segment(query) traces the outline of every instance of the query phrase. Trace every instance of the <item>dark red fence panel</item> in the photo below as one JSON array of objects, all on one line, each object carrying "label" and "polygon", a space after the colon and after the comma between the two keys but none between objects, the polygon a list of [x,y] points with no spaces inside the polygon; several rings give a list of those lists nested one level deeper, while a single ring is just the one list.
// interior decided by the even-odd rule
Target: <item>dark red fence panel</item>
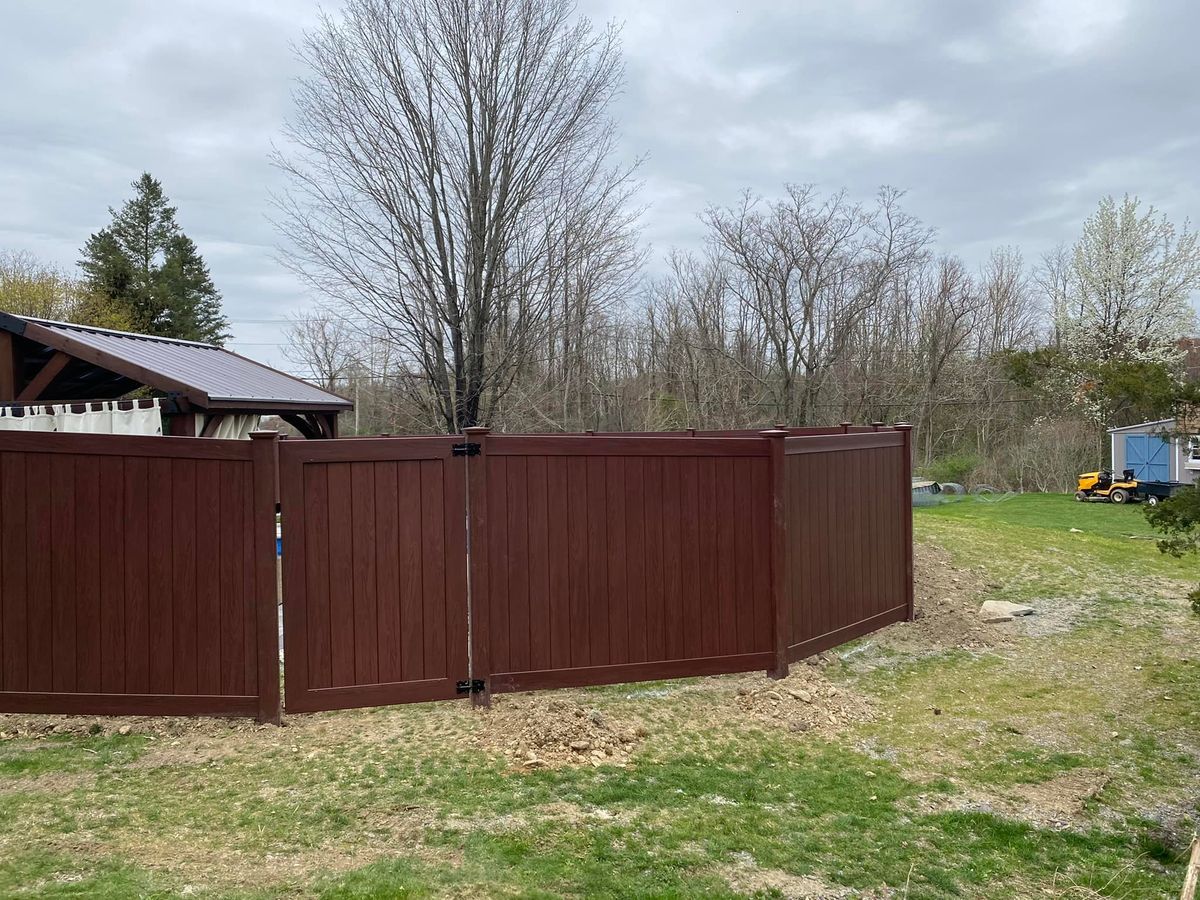
[{"label": "dark red fence panel", "polygon": [[243,715],[278,721],[279,683],[274,566],[275,439],[237,441],[0,431],[0,711],[95,714]]},{"label": "dark red fence panel", "polygon": [[286,706],[293,712],[455,698],[457,681],[467,678],[466,508],[465,459],[453,456],[452,447],[461,437],[435,437],[283,442],[280,449]]},{"label": "dark red fence panel", "polygon": [[770,589],[771,518],[768,441],[758,437],[737,439],[637,436],[495,436],[480,437],[483,454],[471,460],[473,544],[473,642],[476,678],[486,676],[495,691],[620,682],[768,668],[772,665],[773,616]]},{"label": "dark red fence panel", "polygon": [[908,435],[904,429],[858,430],[844,434],[788,437],[784,441],[783,501],[785,528],[785,591],[790,619],[789,660],[794,661],[912,616],[911,503]]}]

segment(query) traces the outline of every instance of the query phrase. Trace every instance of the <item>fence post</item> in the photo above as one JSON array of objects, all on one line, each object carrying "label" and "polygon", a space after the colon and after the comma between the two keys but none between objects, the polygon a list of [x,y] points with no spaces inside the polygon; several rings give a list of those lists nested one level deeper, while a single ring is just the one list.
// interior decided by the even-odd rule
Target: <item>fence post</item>
[{"label": "fence post", "polygon": [[915,617],[914,579],[913,542],[912,475],[912,443],[911,438],[912,424],[897,422],[892,426],[903,434],[902,495],[904,506],[903,522],[904,526],[906,573],[906,592],[907,620],[912,621]]},{"label": "fence post", "polygon": [[251,441],[253,484],[252,517],[252,539],[254,565],[257,642],[258,721],[279,725],[281,721],[277,554],[276,549],[276,513],[278,498],[278,461],[279,433],[275,431],[255,431],[250,434]]},{"label": "fence post", "polygon": [[480,445],[477,457],[467,457],[468,501],[468,608],[469,680],[483,680],[484,691],[471,693],[473,706],[491,707],[490,677],[491,671],[489,629],[488,557],[486,504],[487,490],[487,436],[491,429],[483,426],[474,426],[463,429],[469,441]]},{"label": "fence post", "polygon": [[839,423],[843,433],[849,433],[850,429],[852,426],[852,422],[848,421],[843,421]]},{"label": "fence post", "polygon": [[789,675],[788,646],[791,635],[791,604],[786,588],[787,556],[786,523],[784,500],[785,456],[784,439],[789,435],[785,429],[761,430],[760,435],[769,441],[769,488],[771,496],[770,587],[774,617],[773,626],[773,650],[775,657],[774,665],[767,673],[772,679],[785,679]]}]

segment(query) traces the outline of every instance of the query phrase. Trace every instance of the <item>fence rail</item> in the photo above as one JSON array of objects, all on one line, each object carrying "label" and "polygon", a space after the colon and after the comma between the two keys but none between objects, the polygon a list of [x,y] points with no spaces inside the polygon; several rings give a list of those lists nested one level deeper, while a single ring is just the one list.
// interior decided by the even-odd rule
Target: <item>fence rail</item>
[{"label": "fence rail", "polygon": [[496,692],[764,670],[781,677],[796,660],[913,615],[908,426],[841,426],[831,428],[662,434],[494,435],[482,427],[457,436],[281,442],[265,434],[246,441],[0,432],[0,711],[245,715],[277,721],[280,713],[275,528],[277,498],[283,521],[283,608],[286,706],[294,712],[473,696],[480,703]]}]

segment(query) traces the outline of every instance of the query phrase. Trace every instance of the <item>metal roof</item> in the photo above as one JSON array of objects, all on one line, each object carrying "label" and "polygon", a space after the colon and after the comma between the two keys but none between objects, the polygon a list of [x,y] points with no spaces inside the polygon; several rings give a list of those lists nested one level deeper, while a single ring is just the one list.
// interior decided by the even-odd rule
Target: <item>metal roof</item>
[{"label": "metal roof", "polygon": [[1174,418],[1164,419],[1151,421],[1127,426],[1115,427],[1107,429],[1109,434],[1124,432],[1137,432],[1144,429],[1153,429],[1154,426],[1164,426],[1165,429],[1174,428],[1176,420]]},{"label": "metal roof", "polygon": [[211,409],[282,409],[331,411],[352,408],[352,402],[326,390],[215,345],[112,330],[0,313],[0,328],[136,382],[166,392],[181,394],[200,407]]}]

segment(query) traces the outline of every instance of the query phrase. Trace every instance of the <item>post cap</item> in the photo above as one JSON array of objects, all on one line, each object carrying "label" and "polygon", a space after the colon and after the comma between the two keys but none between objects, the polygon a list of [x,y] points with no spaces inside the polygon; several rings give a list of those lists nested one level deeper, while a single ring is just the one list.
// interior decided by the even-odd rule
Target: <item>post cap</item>
[{"label": "post cap", "polygon": [[490,433],[490,427],[484,426],[471,426],[464,429],[464,434],[475,436],[481,436]]},{"label": "post cap", "polygon": [[281,436],[280,432],[273,430],[262,430],[260,429],[249,432],[249,438],[253,440],[256,439],[260,440],[265,439],[269,440],[274,439],[279,439]]},{"label": "post cap", "polygon": [[789,432],[785,429],[773,428],[775,429],[760,430],[759,435],[767,438],[785,438],[789,436]]}]

